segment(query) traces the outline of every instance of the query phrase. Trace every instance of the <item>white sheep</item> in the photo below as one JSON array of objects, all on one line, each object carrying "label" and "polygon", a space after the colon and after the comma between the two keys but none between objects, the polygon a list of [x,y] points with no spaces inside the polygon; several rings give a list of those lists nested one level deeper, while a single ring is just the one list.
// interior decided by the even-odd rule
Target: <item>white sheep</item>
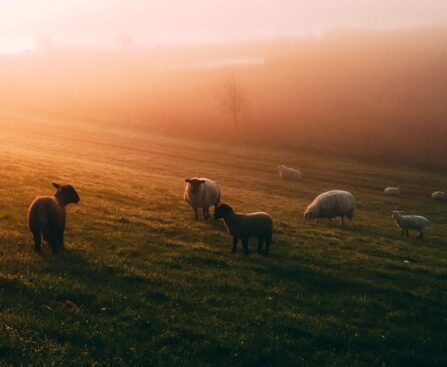
[{"label": "white sheep", "polygon": [[394,196],[399,196],[400,194],[400,188],[399,186],[397,187],[388,187],[384,189],[384,193],[385,195]]},{"label": "white sheep", "polygon": [[432,193],[431,198],[434,200],[443,201],[447,201],[447,193],[442,191],[436,191]]},{"label": "white sheep", "polygon": [[423,239],[423,235],[426,227],[429,223],[428,219],[422,216],[414,215],[402,215],[402,211],[392,211],[392,217],[395,221],[397,225],[401,228],[401,235],[406,234],[407,238],[409,237],[409,229],[413,229],[419,231],[419,235],[418,238]]},{"label": "white sheep", "polygon": [[285,166],[286,165],[278,165],[276,168],[278,172],[280,177],[287,180],[293,180],[298,181],[296,180],[301,180],[302,176],[301,172],[300,170]]},{"label": "white sheep", "polygon": [[202,208],[204,219],[207,220],[210,216],[209,211],[209,207],[213,204],[216,211],[220,201],[220,189],[219,185],[215,182],[209,179],[205,178],[199,178],[195,177],[185,179],[186,184],[184,192],[184,200],[194,209],[195,220],[198,220],[198,214],[197,212],[198,208]]},{"label": "white sheep", "polygon": [[356,211],[356,205],[354,196],[350,192],[339,190],[332,190],[318,195],[306,209],[304,215],[304,219],[307,220],[316,219],[317,221],[322,218],[327,218],[330,220],[338,216],[340,217],[340,225],[343,226],[345,216],[352,220],[354,218]]},{"label": "white sheep", "polygon": [[64,247],[64,233],[66,217],[66,205],[73,203],[77,204],[80,200],[79,195],[71,185],[60,185],[55,183],[51,184],[57,189],[56,193],[52,196],[38,197],[32,202],[29,208],[28,218],[29,228],[33,235],[34,243],[36,252],[41,253],[41,236],[47,241],[53,253],[58,253],[58,251]]}]

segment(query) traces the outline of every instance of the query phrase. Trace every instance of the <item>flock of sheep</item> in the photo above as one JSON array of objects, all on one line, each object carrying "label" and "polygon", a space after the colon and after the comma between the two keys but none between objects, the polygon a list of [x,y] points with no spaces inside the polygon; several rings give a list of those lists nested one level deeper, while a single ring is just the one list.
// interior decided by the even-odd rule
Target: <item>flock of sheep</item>
[{"label": "flock of sheep", "polygon": [[[423,239],[424,232],[426,227],[429,223],[428,219],[422,216],[416,215],[403,215],[401,211],[392,211],[392,217],[401,229],[401,234],[404,235],[405,233],[408,238],[409,236],[409,230],[411,229],[419,231],[419,238]],[[384,193],[385,195],[394,196],[400,196],[400,186],[397,187],[389,187],[385,188]],[[447,193],[440,191],[434,191],[431,196],[433,200],[443,201],[447,200]]]},{"label": "flock of sheep", "polygon": [[[209,208],[214,205],[214,217],[216,221],[222,218],[233,240],[232,252],[236,254],[238,242],[242,242],[244,254],[249,255],[248,242],[249,238],[255,237],[258,241],[257,252],[267,256],[272,242],[273,224],[272,217],[266,212],[244,213],[238,213],[229,205],[220,203],[220,186],[208,178],[185,178],[184,200],[193,208],[195,220],[199,218],[198,210],[201,209],[205,220],[210,218]],[[33,236],[36,252],[41,253],[41,242],[42,236],[54,254],[64,247],[64,233],[66,217],[65,207],[69,204],[79,202],[80,198],[73,186],[53,183],[56,191],[53,196],[38,197],[31,204],[29,210],[29,228]],[[304,211],[304,220],[332,219],[340,216],[340,225],[343,226],[345,217],[352,220],[356,213],[356,204],[354,196],[350,192],[339,190],[332,190],[318,195]],[[409,230],[417,230],[421,239],[429,222],[425,217],[417,215],[405,215],[398,211],[393,211],[392,217],[401,229],[401,234],[409,237]],[[289,180],[300,180],[302,176],[300,170],[280,165],[277,169],[281,178]],[[389,187],[384,190],[385,195],[400,196],[400,187]],[[433,200],[447,200],[447,192],[436,191],[432,195]]]}]

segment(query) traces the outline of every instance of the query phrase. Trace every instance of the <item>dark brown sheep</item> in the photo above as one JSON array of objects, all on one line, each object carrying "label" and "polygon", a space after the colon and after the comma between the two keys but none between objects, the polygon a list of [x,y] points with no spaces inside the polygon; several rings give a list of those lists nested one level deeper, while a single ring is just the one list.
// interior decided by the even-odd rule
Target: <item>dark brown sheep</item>
[{"label": "dark brown sheep", "polygon": [[[256,237],[258,240],[258,253],[268,256],[270,245],[272,241],[273,221],[271,216],[267,213],[263,212],[247,213],[238,213],[234,211],[232,207],[226,204],[221,204],[215,212],[214,217],[216,221],[221,218],[223,219],[230,235],[233,236],[233,242],[232,253],[236,253],[239,239],[241,238],[245,255],[249,255],[248,244],[249,237]],[[263,250],[263,245],[265,241],[265,250]]]},{"label": "dark brown sheep", "polygon": [[57,190],[53,196],[37,197],[30,206],[28,216],[29,224],[29,228],[33,235],[34,243],[36,252],[41,253],[41,237],[48,242],[51,249],[54,254],[58,253],[59,249],[63,249],[64,245],[64,233],[66,217],[66,205],[73,203],[77,204],[80,200],[79,196],[75,190],[71,185],[61,185],[54,183],[52,184]]}]

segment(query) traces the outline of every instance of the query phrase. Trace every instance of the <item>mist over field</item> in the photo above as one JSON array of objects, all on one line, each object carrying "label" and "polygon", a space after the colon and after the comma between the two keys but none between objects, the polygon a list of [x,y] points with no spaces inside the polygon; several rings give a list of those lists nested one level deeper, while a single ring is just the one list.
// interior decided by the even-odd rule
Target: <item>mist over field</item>
[{"label": "mist over field", "polygon": [[290,367],[447,367],[447,0],[0,0],[0,367],[31,366]]},{"label": "mist over field", "polygon": [[[49,41],[40,43],[38,50],[0,56],[0,111],[10,111],[59,117],[63,127],[64,119],[77,118],[104,126],[119,126],[151,132],[207,139],[225,139],[243,143],[295,148],[363,157],[376,157],[388,160],[404,160],[411,163],[427,163],[446,164],[447,108],[445,101],[447,90],[447,28],[433,27],[415,30],[341,31],[326,32],[320,36],[206,45],[137,47],[122,40],[123,46],[117,50],[102,50],[92,47],[58,46]],[[235,80],[247,96],[248,104],[241,112],[238,130],[233,126],[230,115],[221,112],[215,98],[215,92],[226,79]]]}]

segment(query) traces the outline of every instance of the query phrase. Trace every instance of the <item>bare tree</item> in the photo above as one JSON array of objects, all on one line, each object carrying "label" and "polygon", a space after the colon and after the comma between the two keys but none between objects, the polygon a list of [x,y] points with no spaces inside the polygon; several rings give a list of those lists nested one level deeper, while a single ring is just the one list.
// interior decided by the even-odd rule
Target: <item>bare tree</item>
[{"label": "bare tree", "polygon": [[221,82],[214,95],[215,98],[218,104],[218,107],[223,113],[231,115],[234,126],[237,128],[239,127],[239,116],[240,112],[249,106],[249,102],[248,97],[244,89],[237,83],[235,79],[231,78],[224,78]]}]

